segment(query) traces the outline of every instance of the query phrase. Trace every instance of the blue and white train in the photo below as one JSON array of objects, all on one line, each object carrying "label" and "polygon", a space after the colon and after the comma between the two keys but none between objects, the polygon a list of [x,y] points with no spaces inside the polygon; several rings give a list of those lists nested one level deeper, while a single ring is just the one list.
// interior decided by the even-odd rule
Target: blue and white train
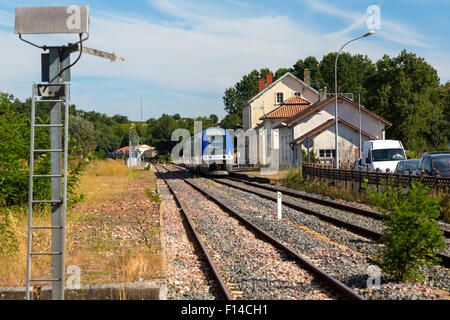
[{"label": "blue and white train", "polygon": [[[188,145],[190,145],[190,153],[188,152],[183,153],[183,162],[186,168],[195,174],[216,175],[228,175],[232,169],[234,159],[233,144],[229,133],[224,129],[216,127],[212,127],[204,130],[196,134],[187,141]],[[197,153],[194,147],[197,142]]]}]

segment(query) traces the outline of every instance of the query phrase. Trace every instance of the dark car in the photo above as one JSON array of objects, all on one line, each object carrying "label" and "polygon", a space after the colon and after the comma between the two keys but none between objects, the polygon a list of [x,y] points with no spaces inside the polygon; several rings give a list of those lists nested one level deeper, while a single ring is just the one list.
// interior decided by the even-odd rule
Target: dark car
[{"label": "dark car", "polygon": [[395,172],[403,174],[409,174],[409,170],[412,170],[412,174],[415,175],[420,161],[420,159],[409,159],[407,160],[403,160],[398,162],[397,165]]},{"label": "dark car", "polygon": [[437,169],[440,173],[440,176],[445,177],[450,177],[450,153],[425,153],[420,160],[418,168],[418,172],[424,170],[426,175],[435,176]]}]

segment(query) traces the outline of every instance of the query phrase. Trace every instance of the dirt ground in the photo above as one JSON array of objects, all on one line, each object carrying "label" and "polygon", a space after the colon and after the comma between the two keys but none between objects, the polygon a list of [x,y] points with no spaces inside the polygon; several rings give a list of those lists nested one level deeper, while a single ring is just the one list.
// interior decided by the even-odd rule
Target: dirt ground
[{"label": "dirt ground", "polygon": [[[129,169],[119,161],[100,161],[92,163],[81,179],[77,193],[84,195],[84,200],[68,210],[66,225],[66,268],[73,265],[80,267],[81,284],[132,282],[139,282],[162,277],[165,267],[161,249],[160,234],[159,198],[156,194],[156,179],[152,171],[140,169]],[[25,286],[26,262],[26,238],[27,222],[25,209],[13,213],[13,227],[19,241],[18,250],[0,257],[0,287]],[[40,257],[32,256],[32,277],[49,277],[51,270],[51,259],[46,256]],[[51,251],[51,235],[49,231],[35,230],[33,238],[33,251]],[[49,221],[49,209],[44,212],[34,213],[33,225],[47,225]]]}]

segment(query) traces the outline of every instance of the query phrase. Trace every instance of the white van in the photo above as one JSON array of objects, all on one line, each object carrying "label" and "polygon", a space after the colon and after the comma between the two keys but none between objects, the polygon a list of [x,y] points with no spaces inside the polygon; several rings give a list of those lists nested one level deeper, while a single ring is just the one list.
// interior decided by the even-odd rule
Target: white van
[{"label": "white van", "polygon": [[398,162],[402,160],[406,160],[407,158],[401,141],[395,140],[372,140],[370,141],[365,141],[363,145],[363,152],[361,162],[361,166],[364,168],[370,167],[370,170],[376,170],[378,167],[384,173],[388,167],[392,173],[395,171]]}]

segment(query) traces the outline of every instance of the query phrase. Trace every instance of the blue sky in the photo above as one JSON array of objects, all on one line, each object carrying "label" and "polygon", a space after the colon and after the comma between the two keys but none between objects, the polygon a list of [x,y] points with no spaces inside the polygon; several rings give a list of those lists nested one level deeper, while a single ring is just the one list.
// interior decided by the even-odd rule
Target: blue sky
[{"label": "blue sky", "polygon": [[[22,42],[13,34],[15,6],[27,6],[88,5],[90,12],[90,37],[85,46],[110,52],[115,51],[127,61],[115,63],[85,54],[72,70],[72,103],[87,111],[93,110],[111,115],[122,114],[133,120],[140,120],[140,102],[143,98],[143,118],[158,117],[163,113],[193,116],[216,114],[221,118],[225,116],[222,99],[224,91],[252,70],[267,67],[274,71],[281,67],[290,67],[299,59],[312,55],[320,59],[329,52],[335,51],[347,41],[367,32],[367,8],[371,5],[380,6],[381,24],[375,35],[352,43],[344,49],[349,52],[367,54],[374,62],[385,54],[396,57],[403,48],[425,58],[437,71],[442,83],[450,80],[450,50],[449,23],[450,0],[379,0],[337,1],[325,0],[251,1],[233,0],[211,1],[149,0],[131,1],[20,1],[0,0],[0,89],[23,99],[30,95],[32,82],[40,82],[40,50]],[[31,35],[26,38],[39,43],[64,44],[75,39],[73,35]]]}]

